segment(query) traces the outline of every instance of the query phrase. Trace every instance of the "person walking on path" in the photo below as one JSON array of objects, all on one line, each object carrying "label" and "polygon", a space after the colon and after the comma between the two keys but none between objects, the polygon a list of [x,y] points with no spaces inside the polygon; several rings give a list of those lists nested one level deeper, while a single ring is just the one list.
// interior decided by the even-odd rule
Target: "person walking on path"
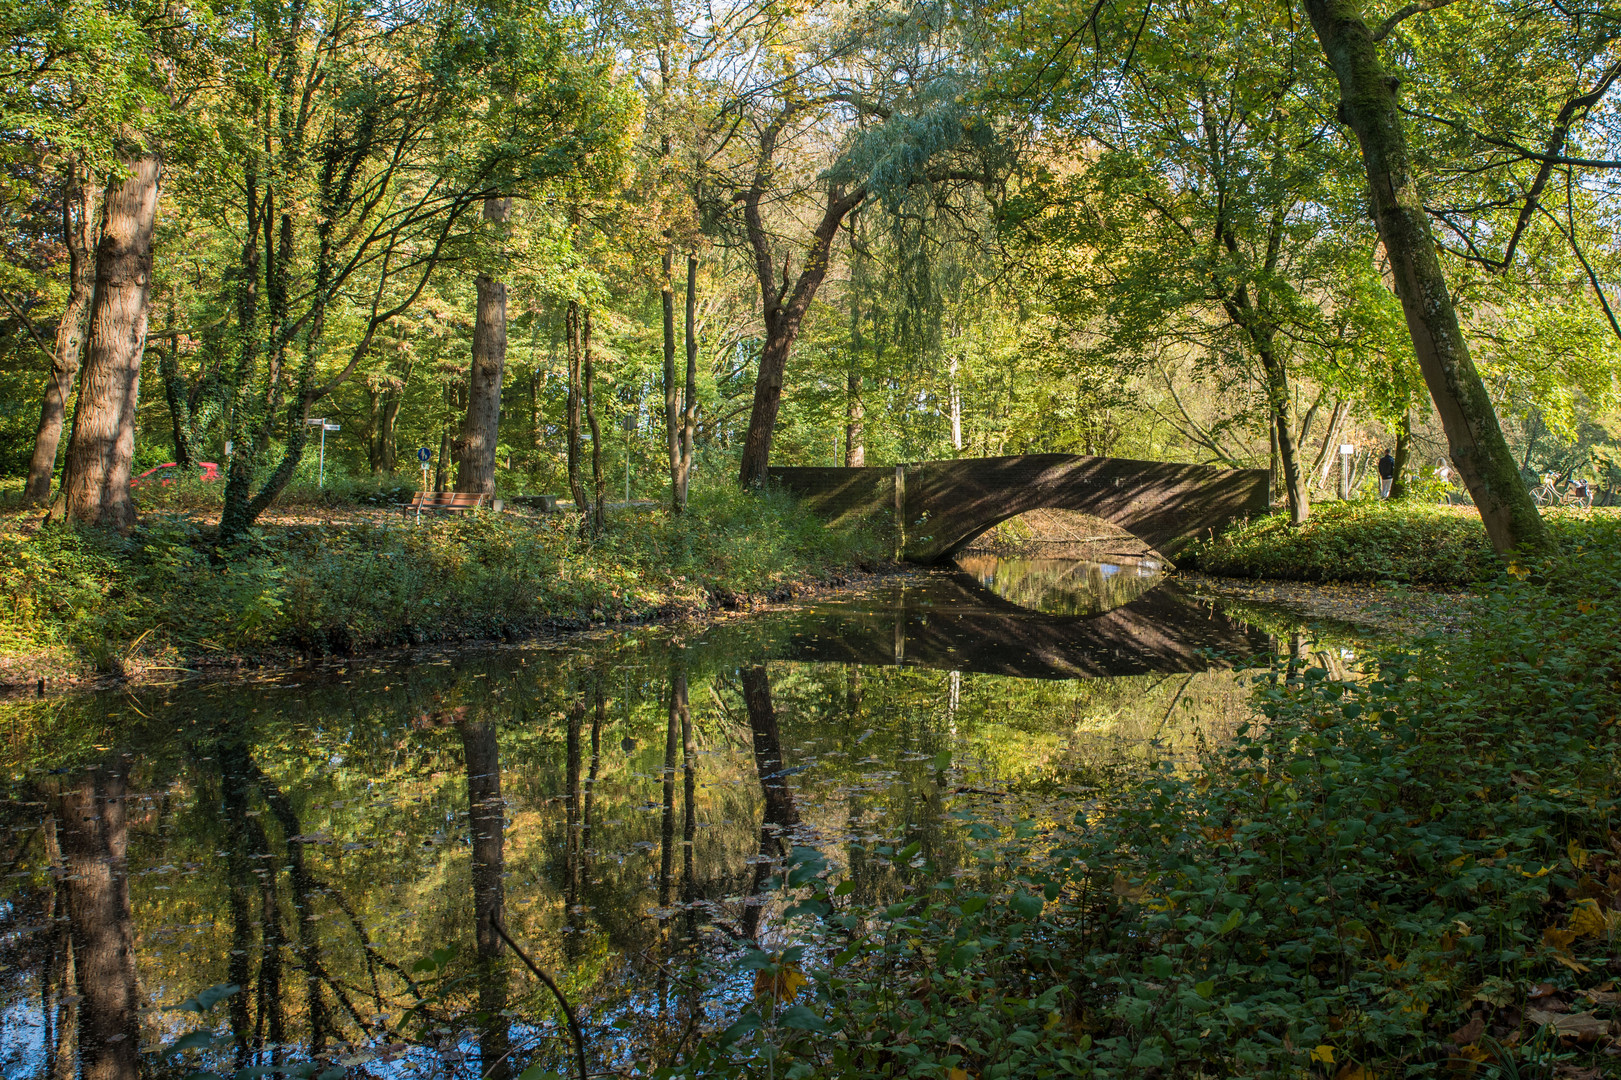
[{"label": "person walking on path", "polygon": [[1395,460],[1391,451],[1387,449],[1377,463],[1379,478],[1380,494],[1381,500],[1389,498],[1395,474]]}]

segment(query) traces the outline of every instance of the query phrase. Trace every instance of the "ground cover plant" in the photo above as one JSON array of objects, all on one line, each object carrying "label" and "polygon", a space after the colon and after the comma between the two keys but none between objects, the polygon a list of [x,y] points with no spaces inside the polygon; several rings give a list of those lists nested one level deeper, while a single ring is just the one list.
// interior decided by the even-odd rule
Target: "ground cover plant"
[{"label": "ground cover plant", "polygon": [[1157,769],[1120,788],[1099,787],[1008,822],[982,810],[959,810],[981,847],[980,873],[933,880],[915,848],[875,853],[921,865],[914,899],[883,907],[857,905],[809,851],[798,851],[778,884],[800,897],[807,932],[798,944],[745,952],[742,965],[757,972],[757,1005],[664,1076],[993,1077],[1061,1076],[1594,1077],[1620,1073],[1617,974],[1621,969],[1621,832],[1616,826],[1621,675],[1621,522],[1599,520],[1556,561],[1512,564],[1485,587],[1469,633],[1430,636],[1381,654],[1362,678],[1344,679],[1287,660],[1257,685],[1257,721],[1229,745],[1209,750],[1200,770]]},{"label": "ground cover plant", "polygon": [[0,526],[0,656],[16,676],[83,668],[127,674],[209,658],[291,648],[319,655],[393,644],[513,637],[550,625],[573,626],[738,604],[749,596],[782,596],[794,586],[886,562],[881,545],[865,533],[830,530],[782,496],[748,494],[720,485],[695,492],[690,512],[678,517],[659,510],[621,510],[601,537],[588,534],[577,515],[522,516],[481,512],[416,524],[409,518],[356,505],[293,507],[295,525],[258,527],[222,550],[207,525],[181,511],[148,514],[130,536],[73,527],[36,527],[36,517],[9,517]]},{"label": "ground cover plant", "polygon": [[[1178,561],[1180,568],[1227,576],[1313,581],[1398,582],[1431,585],[1466,585],[1493,577],[1503,564],[1494,553],[1477,512],[1471,507],[1452,507],[1408,501],[1368,500],[1318,503],[1310,520],[1299,526],[1291,526],[1286,515],[1272,515],[1242,524],[1193,545]],[[1621,512],[1611,509],[1562,509],[1543,511],[1550,532],[1560,544],[1579,543],[1589,525],[1616,521]]]}]

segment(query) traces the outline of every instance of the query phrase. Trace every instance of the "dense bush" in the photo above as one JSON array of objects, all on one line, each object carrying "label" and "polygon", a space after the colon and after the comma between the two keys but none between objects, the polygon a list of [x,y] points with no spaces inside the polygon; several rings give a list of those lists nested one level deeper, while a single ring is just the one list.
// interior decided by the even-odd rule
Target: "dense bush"
[{"label": "dense bush", "polygon": [[[1312,581],[1384,581],[1437,585],[1464,585],[1493,577],[1501,568],[1474,507],[1451,507],[1407,501],[1360,500],[1317,504],[1306,524],[1294,529],[1283,514],[1251,521],[1193,545],[1178,560],[1179,567],[1227,576]],[[1579,543],[1588,523],[1617,520],[1615,510],[1545,510],[1551,531],[1561,543]]]},{"label": "dense bush", "polygon": [[736,603],[738,596],[771,592],[841,567],[881,562],[880,547],[867,536],[829,530],[782,495],[744,495],[729,487],[695,493],[689,513],[677,519],[662,510],[616,513],[602,538],[583,537],[576,515],[529,517],[482,512],[421,524],[397,515],[354,515],[356,521],[256,528],[231,550],[215,550],[209,529],[180,514],[151,514],[129,538],[73,528],[33,528],[31,519],[12,519],[0,534],[0,654],[13,657],[52,651],[86,659],[102,671],[169,663],[210,653],[240,653],[281,645],[321,654],[394,643],[509,636],[549,624],[644,617],[666,609]]},{"label": "dense bush", "polygon": [[[1615,974],[1621,967],[1621,833],[1614,827],[1621,787],[1621,521],[1595,521],[1557,563],[1510,567],[1486,585],[1470,634],[1430,637],[1380,656],[1366,679],[1337,682],[1321,670],[1282,668],[1259,683],[1257,724],[1190,773],[1168,767],[1013,823],[970,817],[965,827],[983,846],[980,873],[922,883],[913,901],[877,908],[853,903],[804,850],[781,885],[814,919],[804,947],[743,955],[763,990],[755,1007],[670,1073],[712,1076],[969,1077],[1220,1077],[1596,1076],[1613,1070]],[[915,859],[917,848],[877,855]]]}]

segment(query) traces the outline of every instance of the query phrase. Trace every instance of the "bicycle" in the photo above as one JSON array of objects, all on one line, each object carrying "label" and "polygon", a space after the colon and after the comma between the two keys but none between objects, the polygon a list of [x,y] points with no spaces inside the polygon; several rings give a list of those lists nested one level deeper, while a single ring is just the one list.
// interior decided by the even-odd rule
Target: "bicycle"
[{"label": "bicycle", "polygon": [[1557,478],[1555,474],[1546,474],[1541,485],[1531,490],[1531,496],[1538,507],[1576,505],[1586,508],[1590,507],[1595,493],[1593,485],[1590,481],[1572,479],[1562,493],[1557,486]]}]

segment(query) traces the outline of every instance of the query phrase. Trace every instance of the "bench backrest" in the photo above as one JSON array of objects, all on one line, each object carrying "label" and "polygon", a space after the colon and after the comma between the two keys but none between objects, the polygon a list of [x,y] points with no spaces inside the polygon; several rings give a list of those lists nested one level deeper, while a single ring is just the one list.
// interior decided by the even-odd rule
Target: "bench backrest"
[{"label": "bench backrest", "polygon": [[437,492],[416,492],[409,506],[413,507],[451,509],[476,508],[482,505],[487,496],[482,493]]}]

